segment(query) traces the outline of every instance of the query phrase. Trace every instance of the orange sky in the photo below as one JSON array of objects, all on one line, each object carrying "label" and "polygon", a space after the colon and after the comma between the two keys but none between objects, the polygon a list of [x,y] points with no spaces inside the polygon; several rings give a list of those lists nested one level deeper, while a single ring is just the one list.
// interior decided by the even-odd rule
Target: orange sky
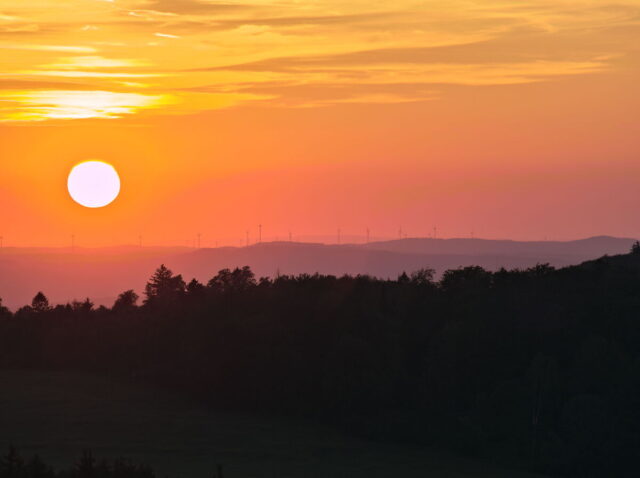
[{"label": "orange sky", "polygon": [[[8,245],[68,245],[72,233],[83,246],[135,243],[184,244],[201,231],[204,245],[241,243],[248,228],[254,241],[259,223],[264,224],[264,239],[321,235],[364,235],[368,226],[374,236],[396,237],[399,226],[409,235],[428,235],[436,225],[440,235],[560,239],[605,234],[640,237],[640,0],[458,1],[412,1],[374,2],[359,0],[218,2],[190,0],[25,0],[0,3],[0,233]],[[97,158],[114,164],[122,177],[122,194],[112,205],[96,211],[74,204],[66,190],[66,177],[74,163]]]}]

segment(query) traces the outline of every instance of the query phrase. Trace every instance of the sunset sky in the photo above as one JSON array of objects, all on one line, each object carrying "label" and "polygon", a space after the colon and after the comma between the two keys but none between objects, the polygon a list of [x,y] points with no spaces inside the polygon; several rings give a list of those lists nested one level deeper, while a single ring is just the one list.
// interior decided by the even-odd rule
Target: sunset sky
[{"label": "sunset sky", "polygon": [[[337,234],[364,236],[367,226],[375,237],[397,237],[399,226],[410,236],[427,236],[436,225],[441,236],[535,239],[569,239],[601,234],[640,237],[640,0],[457,1],[261,0],[216,2],[200,0],[0,0],[0,232],[6,245],[68,245],[72,233],[80,245],[95,246],[136,243],[141,234],[146,244],[185,244],[201,232],[203,245],[243,243],[247,229],[254,241],[261,223],[265,240]],[[85,209],[68,197],[66,178],[74,164],[90,159],[103,160],[115,166],[122,180],[121,196],[103,209]]]}]

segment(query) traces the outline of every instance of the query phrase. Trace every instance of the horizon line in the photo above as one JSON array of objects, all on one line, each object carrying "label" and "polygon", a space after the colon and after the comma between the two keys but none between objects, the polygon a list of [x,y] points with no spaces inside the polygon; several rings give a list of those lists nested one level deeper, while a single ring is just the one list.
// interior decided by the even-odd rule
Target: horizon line
[{"label": "horizon line", "polygon": [[[334,247],[339,246],[345,247],[350,246],[365,246],[373,244],[421,240],[422,241],[454,241],[487,242],[536,243],[568,243],[599,239],[606,239],[630,241],[638,240],[635,238],[601,234],[571,239],[521,239],[453,236],[451,237],[409,236],[398,238],[375,237],[366,242],[366,236],[354,235],[341,236],[345,239],[361,238],[360,241],[337,242],[310,240],[282,240],[277,238],[269,240],[258,241],[247,244],[239,239],[229,241],[228,239],[217,241],[221,244],[207,245],[185,244],[168,243],[162,244],[147,244],[123,243],[110,245],[86,246],[75,244],[62,246],[58,245],[6,245],[6,236],[4,236],[5,243],[0,247],[0,251],[19,250],[44,250],[67,251],[81,250],[130,249],[144,250],[159,249],[203,250],[220,249],[241,249],[264,245],[284,244],[328,246]],[[305,237],[313,238],[313,234]],[[327,235],[317,237],[331,237]]]}]

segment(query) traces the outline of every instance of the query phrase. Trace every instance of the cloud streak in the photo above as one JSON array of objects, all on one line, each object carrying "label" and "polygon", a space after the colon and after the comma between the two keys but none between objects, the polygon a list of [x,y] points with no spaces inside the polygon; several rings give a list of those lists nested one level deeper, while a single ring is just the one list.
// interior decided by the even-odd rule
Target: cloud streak
[{"label": "cloud streak", "polygon": [[158,107],[169,102],[168,97],[125,93],[117,93],[105,91],[79,91],[57,90],[45,90],[43,91],[20,91],[0,92],[0,101],[6,105],[0,112],[0,122],[25,122],[54,120],[87,119],[115,119],[147,109]]},{"label": "cloud streak", "polygon": [[[32,92],[42,92],[42,84],[64,85],[54,91],[71,89],[76,80],[84,90],[137,94],[183,97],[189,108],[177,107],[178,102],[165,102],[152,110],[167,113],[203,111],[255,102],[262,107],[308,107],[350,103],[395,103],[440,99],[447,85],[479,87],[535,83],[606,73],[610,75],[638,68],[633,46],[640,29],[640,7],[635,0],[619,0],[615,3],[533,0],[513,4],[495,0],[432,0],[421,3],[399,0],[392,7],[359,0],[313,2],[257,0],[250,2],[190,0],[129,0],[82,2],[71,0],[43,0],[37,5],[21,1],[0,14],[0,38],[11,38],[0,45],[9,58],[0,88],[9,92],[9,85],[34,85]],[[14,95],[14,103],[41,96]],[[54,13],[62,9],[68,13],[62,18]],[[117,118],[116,113],[96,117]],[[133,112],[149,109],[130,107]]]}]

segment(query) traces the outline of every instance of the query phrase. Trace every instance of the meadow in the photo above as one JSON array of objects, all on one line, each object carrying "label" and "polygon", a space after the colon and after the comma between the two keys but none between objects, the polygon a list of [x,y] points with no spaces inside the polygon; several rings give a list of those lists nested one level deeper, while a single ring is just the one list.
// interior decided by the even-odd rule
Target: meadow
[{"label": "meadow", "polygon": [[36,453],[56,468],[70,467],[83,449],[90,448],[98,459],[124,457],[152,466],[159,477],[190,478],[215,476],[217,465],[222,464],[225,478],[319,478],[323,477],[354,478],[400,477],[404,478],[433,477],[460,478],[469,477],[524,478],[542,475],[499,469],[488,464],[447,452],[421,447],[366,441],[315,423],[264,415],[213,411],[176,394],[118,380],[77,373],[15,370],[0,372],[0,445],[4,450],[12,442],[26,458]]}]

